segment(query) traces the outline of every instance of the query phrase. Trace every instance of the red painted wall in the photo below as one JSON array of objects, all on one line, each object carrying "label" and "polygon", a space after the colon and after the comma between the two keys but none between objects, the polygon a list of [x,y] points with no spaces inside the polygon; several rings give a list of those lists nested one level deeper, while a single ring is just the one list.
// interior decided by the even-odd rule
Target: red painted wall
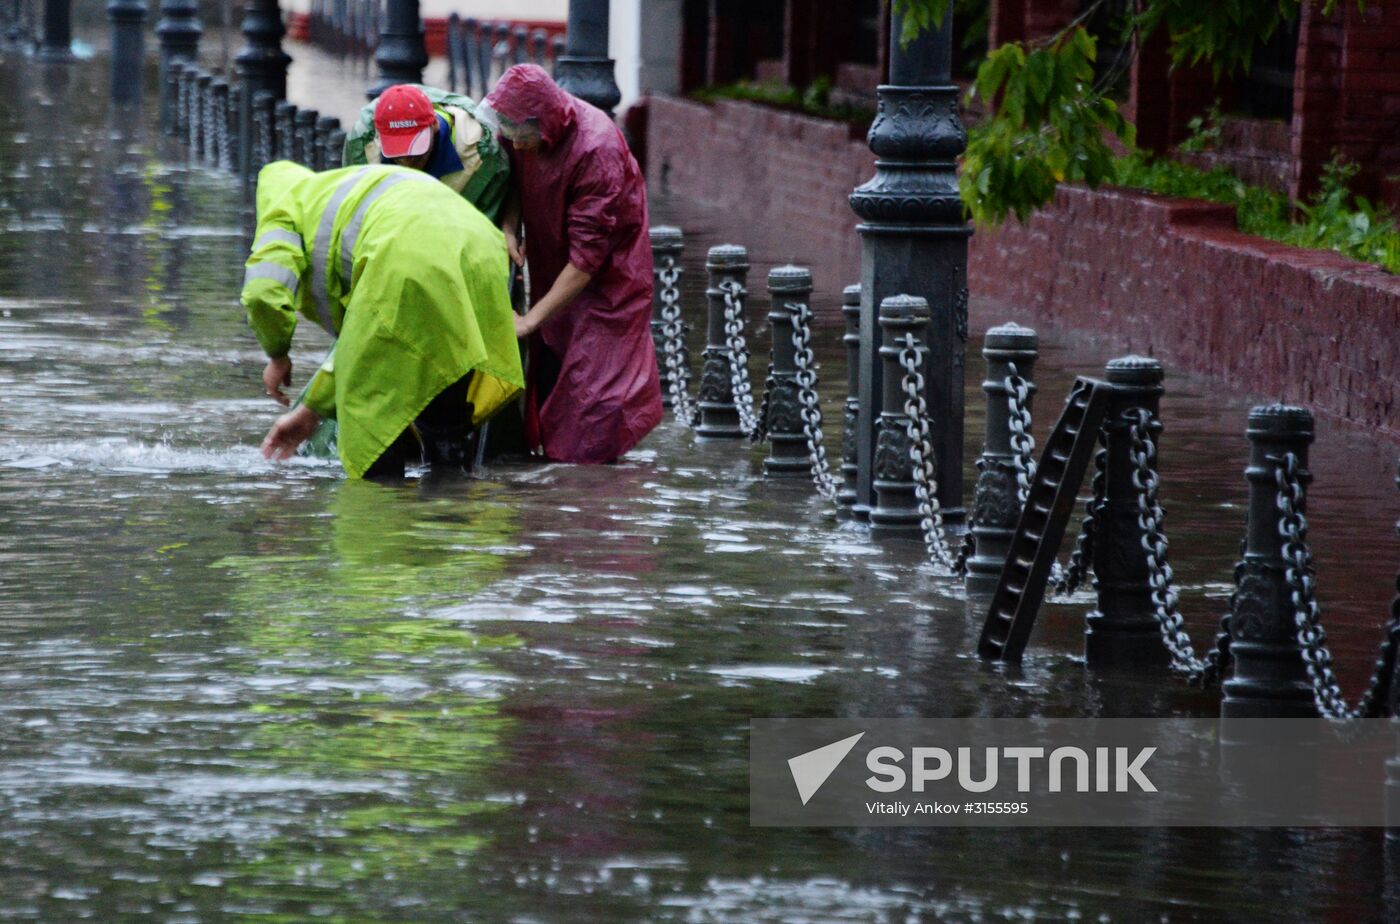
[{"label": "red painted wall", "polygon": [[[1122,192],[1069,187],[1029,223],[973,235],[969,275],[975,314],[994,308],[997,323],[1008,319],[1093,333],[1104,341],[1106,355],[1130,350],[1156,355],[1170,366],[1215,376],[1241,392],[1292,401],[1400,439],[1400,278],[1329,252],[1296,249],[1236,232],[1229,207]],[[735,243],[762,244],[774,257],[812,265],[817,288],[828,295],[859,278],[860,244],[846,199],[853,188],[873,174],[873,159],[862,138],[845,125],[728,100],[711,106],[653,96],[648,115],[648,180],[653,195],[671,194],[722,208],[730,217],[727,232]]]}]

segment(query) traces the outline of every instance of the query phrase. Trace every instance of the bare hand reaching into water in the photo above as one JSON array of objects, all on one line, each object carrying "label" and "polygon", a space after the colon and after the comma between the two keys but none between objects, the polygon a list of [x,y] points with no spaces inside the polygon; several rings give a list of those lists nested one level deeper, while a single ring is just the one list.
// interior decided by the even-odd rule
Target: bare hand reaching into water
[{"label": "bare hand reaching into water", "polygon": [[281,461],[291,457],[300,445],[313,434],[320,420],[318,415],[303,405],[279,417],[269,431],[261,445],[261,452],[265,458]]},{"label": "bare hand reaching into water", "polygon": [[289,405],[290,400],[281,390],[282,386],[290,387],[292,380],[292,362],[288,356],[269,359],[264,371],[262,378],[266,394],[284,406]]}]

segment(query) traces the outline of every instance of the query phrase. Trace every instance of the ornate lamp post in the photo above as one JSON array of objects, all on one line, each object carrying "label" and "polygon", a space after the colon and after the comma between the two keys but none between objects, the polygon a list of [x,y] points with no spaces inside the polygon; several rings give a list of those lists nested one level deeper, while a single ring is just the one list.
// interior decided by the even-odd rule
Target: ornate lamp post
[{"label": "ornate lamp post", "polygon": [[926,391],[939,484],[938,498],[946,520],[957,523],[963,516],[963,375],[967,334],[966,258],[969,232],[957,187],[956,160],[966,147],[966,134],[959,120],[958,89],[951,81],[952,5],[940,26],[926,30],[906,47],[901,44],[902,17],[895,15],[891,23],[890,84],[879,87],[879,109],[868,135],[869,148],[877,155],[875,176],[852,193],[849,203],[862,222],[858,227],[863,246],[860,318],[860,405],[856,432],[858,473],[853,515],[867,518],[874,501],[873,481],[883,386],[879,354],[878,308],[884,299],[901,294],[926,298],[931,313],[927,333]]},{"label": "ornate lamp post", "polygon": [[202,33],[202,27],[198,18],[198,0],[162,0],[160,8],[161,16],[155,29],[160,45],[160,123],[168,129],[174,119],[175,89],[171,76],[171,64],[176,61],[197,61],[199,39]]},{"label": "ornate lamp post", "polygon": [[387,14],[380,35],[375,57],[380,73],[379,79],[368,92],[369,98],[375,98],[388,87],[400,83],[421,83],[423,69],[428,62],[420,16],[418,0],[389,0]]},{"label": "ornate lamp post", "polygon": [[554,76],[557,83],[568,92],[611,115],[622,98],[614,76],[614,61],[608,57],[609,22],[609,0],[570,0],[567,31],[567,54],[557,59]]}]

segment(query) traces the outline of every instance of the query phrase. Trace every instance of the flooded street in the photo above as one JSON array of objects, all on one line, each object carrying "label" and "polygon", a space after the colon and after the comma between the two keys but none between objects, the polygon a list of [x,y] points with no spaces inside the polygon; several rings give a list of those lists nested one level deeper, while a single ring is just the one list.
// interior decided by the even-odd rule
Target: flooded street
[{"label": "flooded street", "polygon": [[[1113,677],[1085,672],[1081,636],[1092,592],[1047,605],[1020,671],[989,668],[973,655],[983,613],[908,546],[879,546],[831,515],[807,484],[764,481],[755,446],[700,443],[669,419],[617,466],[497,466],[466,482],[411,479],[400,488],[346,481],[334,462],[265,463],[256,449],[278,408],[260,395],[263,357],[238,305],[249,218],[231,177],[187,165],[182,147],[156,132],[153,90],[142,113],[108,111],[103,59],[49,67],[10,56],[0,66],[0,920],[533,921],[1381,921],[1398,913],[1386,900],[1381,830],[787,829],[748,825],[748,722],[752,717],[1214,715],[1219,695],[1164,676]],[[1326,622],[1349,694],[1368,677],[1400,558],[1394,448],[1320,419],[1310,523]],[[1190,630],[1200,647],[1225,607],[1244,519],[1244,419],[1253,397],[1167,372],[1162,492]],[[721,216],[689,203],[654,199],[652,221],[686,228],[685,305],[698,355],[705,249],[732,236]],[[1043,440],[1074,375],[1100,372],[1112,349],[1045,331],[1035,434]],[[839,328],[816,331],[830,445],[846,380]],[[982,442],[981,354],[968,357],[969,466]],[[299,386],[330,343],[312,324],[301,324],[293,356]],[[766,314],[766,270],[801,253],[755,250],[750,317]],[[973,330],[1017,318],[974,300]],[[296,78],[292,99],[310,106],[315,79]],[[768,345],[765,325],[749,335],[760,370]],[[839,293],[823,292],[817,306],[829,319]]]}]

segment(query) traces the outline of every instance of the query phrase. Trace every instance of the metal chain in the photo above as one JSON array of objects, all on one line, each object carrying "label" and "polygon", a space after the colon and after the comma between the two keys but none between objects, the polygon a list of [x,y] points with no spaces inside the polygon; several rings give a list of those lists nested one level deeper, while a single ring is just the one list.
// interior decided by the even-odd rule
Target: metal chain
[{"label": "metal chain", "polygon": [[694,427],[698,422],[698,411],[689,394],[690,371],[683,355],[684,345],[684,326],[681,318],[680,295],[678,285],[680,270],[672,256],[666,256],[658,275],[661,285],[663,349],[673,413],[678,421],[688,427]]},{"label": "metal chain", "polygon": [[1155,616],[1163,641],[1171,655],[1172,669],[1203,685],[1219,678],[1225,649],[1218,645],[1198,659],[1179,610],[1179,594],[1175,585],[1173,571],[1168,561],[1168,543],[1163,531],[1165,516],[1158,498],[1160,479],[1155,469],[1156,447],[1149,433],[1154,417],[1145,407],[1128,411],[1130,445],[1129,454],[1134,464],[1132,482],[1137,491],[1138,524],[1142,532],[1140,540],[1145,556]]},{"label": "metal chain", "polygon": [[[1008,373],[1003,382],[1007,391],[1008,421],[1013,466],[1016,473],[1018,506],[1024,510],[1038,469],[1034,454],[1036,444],[1032,432],[1033,421],[1029,405],[1030,385],[1019,373],[1015,363],[1008,363]],[[1103,459],[1096,455],[1096,473],[1093,480],[1094,496],[1085,504],[1085,515],[1068,567],[1062,567],[1058,561],[1052,561],[1047,583],[1058,596],[1072,594],[1082,584],[1092,557],[1094,517],[1103,496]]]},{"label": "metal chain", "polygon": [[[1095,473],[1092,479],[1091,497],[1085,502],[1084,517],[1074,548],[1071,553],[1067,567],[1060,569],[1057,561],[1049,578],[1056,595],[1068,595],[1073,593],[1082,585],[1092,564],[1097,525],[1096,518],[1103,505],[1105,493],[1107,450],[1101,447],[1094,456]],[[1102,429],[1099,437],[1102,442]]]},{"label": "metal chain", "polygon": [[1031,432],[1032,419],[1029,407],[1030,390],[1029,383],[1020,376],[1014,363],[1009,363],[1004,385],[1008,393],[1007,399],[1009,415],[1010,442],[1013,452],[1013,465],[1016,472],[1018,505],[1024,509],[1037,469],[1034,457],[1035,441]]},{"label": "metal chain", "polygon": [[748,294],[737,282],[730,280],[718,285],[724,299],[724,328],[730,368],[733,400],[739,419],[740,430],[753,442],[761,441],[766,435],[755,413],[754,402],[749,374],[749,354],[740,317],[744,297]]},{"label": "metal chain", "polygon": [[918,345],[913,333],[906,333],[899,357],[904,374],[902,386],[905,396],[904,408],[906,432],[910,443],[910,455],[913,465],[914,485],[926,553],[930,562],[955,574],[966,573],[966,554],[954,555],[948,544],[937,494],[938,485],[934,468],[934,451],[929,433],[927,404],[923,394],[925,380],[921,371],[923,363],[923,348]]},{"label": "metal chain", "polygon": [[1393,606],[1374,672],[1362,697],[1354,707],[1347,703],[1333,669],[1333,658],[1321,620],[1310,548],[1307,541],[1307,522],[1302,510],[1306,491],[1299,475],[1301,464],[1295,453],[1288,453],[1275,463],[1276,505],[1280,513],[1278,531],[1284,541],[1281,553],[1285,563],[1285,578],[1290,588],[1300,652],[1313,688],[1314,702],[1320,714],[1329,719],[1375,718],[1386,712],[1389,689],[1396,662],[1397,640],[1400,636],[1400,606]]},{"label": "metal chain", "polygon": [[787,307],[794,312],[792,340],[795,350],[796,379],[800,409],[809,454],[811,477],[819,495],[826,500],[835,501],[839,486],[832,474],[823,436],[822,417],[816,385],[817,377],[811,341],[810,323],[812,314],[809,306],[804,303],[788,303]]}]

